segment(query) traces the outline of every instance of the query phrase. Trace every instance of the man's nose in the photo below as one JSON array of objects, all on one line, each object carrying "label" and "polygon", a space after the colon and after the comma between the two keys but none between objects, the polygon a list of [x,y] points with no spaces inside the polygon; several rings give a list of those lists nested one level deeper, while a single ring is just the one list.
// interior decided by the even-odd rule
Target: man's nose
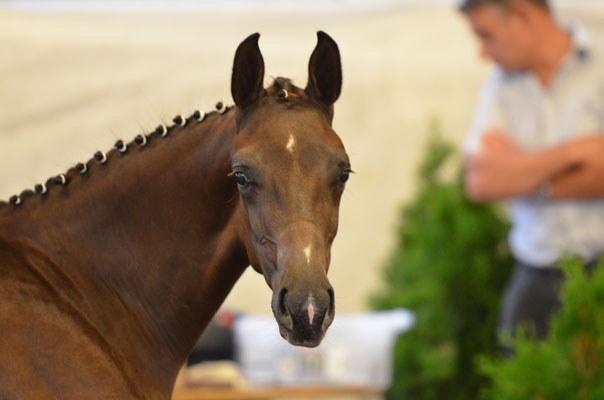
[{"label": "man's nose", "polygon": [[482,43],[480,47],[480,57],[485,60],[490,61],[493,59],[491,50],[489,48],[485,43]]}]

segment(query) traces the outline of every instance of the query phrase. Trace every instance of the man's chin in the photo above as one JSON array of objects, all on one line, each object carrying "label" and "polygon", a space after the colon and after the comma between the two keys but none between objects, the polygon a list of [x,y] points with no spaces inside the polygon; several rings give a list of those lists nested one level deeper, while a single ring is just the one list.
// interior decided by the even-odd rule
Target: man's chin
[{"label": "man's chin", "polygon": [[515,65],[510,63],[505,63],[497,61],[496,60],[497,65],[503,69],[507,74],[511,74],[522,73],[526,72],[530,70],[528,67],[524,66]]}]

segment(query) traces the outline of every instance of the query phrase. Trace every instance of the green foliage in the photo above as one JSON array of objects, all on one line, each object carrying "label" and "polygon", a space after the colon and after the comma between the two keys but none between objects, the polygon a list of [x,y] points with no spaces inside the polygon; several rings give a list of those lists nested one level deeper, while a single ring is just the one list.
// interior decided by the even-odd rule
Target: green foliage
[{"label": "green foliage", "polygon": [[467,199],[460,174],[451,182],[441,178],[444,163],[454,155],[453,147],[440,138],[437,124],[433,124],[431,139],[427,145],[424,161],[419,170],[419,191],[414,201],[402,209],[397,235],[397,244],[384,269],[384,289],[372,297],[372,306],[377,309],[404,307],[415,311],[417,320],[414,329],[401,337],[395,348],[393,385],[387,394],[388,399],[438,400],[445,399],[474,399],[487,380],[477,373],[474,357],[478,354],[496,354],[498,350],[495,335],[500,296],[513,264],[506,245],[508,226],[490,206],[474,204]]},{"label": "green foliage", "polygon": [[563,286],[561,294],[563,303],[563,309],[552,318],[550,335],[544,342],[537,342],[531,339],[521,330],[516,339],[509,341],[516,355],[509,359],[482,358],[479,363],[482,371],[489,376],[493,383],[492,387],[484,391],[484,398],[495,400],[597,400],[604,399],[604,260],[595,270],[591,278],[579,261],[569,260],[562,263],[568,277]]}]

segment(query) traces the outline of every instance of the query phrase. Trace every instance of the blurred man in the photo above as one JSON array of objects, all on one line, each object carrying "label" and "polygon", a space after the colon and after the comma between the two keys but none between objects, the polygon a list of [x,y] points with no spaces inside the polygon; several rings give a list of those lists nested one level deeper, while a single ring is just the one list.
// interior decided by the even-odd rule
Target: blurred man
[{"label": "blurred man", "polygon": [[512,227],[509,237],[511,251],[518,263],[515,273],[508,285],[502,304],[500,326],[505,333],[514,334],[518,323],[532,322],[540,339],[546,336],[549,316],[561,305],[556,291],[563,278],[563,273],[553,267],[566,253],[579,256],[593,266],[604,252],[604,50],[600,43],[589,38],[585,31],[576,26],[567,29],[557,24],[546,0],[464,0],[461,7],[479,41],[482,56],[497,63],[481,91],[474,121],[466,141],[466,190],[474,201],[510,200]]}]

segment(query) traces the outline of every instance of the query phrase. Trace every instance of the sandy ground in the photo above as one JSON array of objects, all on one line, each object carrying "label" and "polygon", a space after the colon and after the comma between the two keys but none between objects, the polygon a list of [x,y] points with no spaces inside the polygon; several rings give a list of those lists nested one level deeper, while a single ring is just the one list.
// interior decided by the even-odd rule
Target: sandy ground
[{"label": "sandy ground", "polygon": [[[335,127],[343,139],[357,173],[350,181],[342,202],[340,232],[334,244],[330,280],[335,288],[337,309],[342,312],[366,310],[368,294],[379,288],[381,268],[393,243],[393,233],[400,205],[414,194],[414,173],[431,118],[439,117],[446,137],[459,144],[468,125],[476,92],[488,67],[477,60],[475,43],[462,18],[452,8],[441,6],[361,13],[353,12],[294,14],[281,10],[268,13],[257,11],[236,12],[208,11],[93,13],[42,13],[0,10],[0,196],[4,199],[89,157],[98,149],[109,149],[117,138],[130,139],[179,113],[188,113],[195,109],[210,110],[219,98],[231,104],[229,83],[232,60],[237,43],[254,31],[262,32],[261,45],[267,68],[267,78],[286,75],[302,86],[306,83],[307,60],[316,42],[315,31],[323,29],[335,38],[341,48],[344,70],[344,91],[336,106]],[[270,291],[262,278],[249,269],[226,301],[228,307],[251,313],[270,313]],[[588,26],[598,29],[604,28],[604,3],[587,7],[568,7],[563,14],[568,19],[582,18]]]}]

